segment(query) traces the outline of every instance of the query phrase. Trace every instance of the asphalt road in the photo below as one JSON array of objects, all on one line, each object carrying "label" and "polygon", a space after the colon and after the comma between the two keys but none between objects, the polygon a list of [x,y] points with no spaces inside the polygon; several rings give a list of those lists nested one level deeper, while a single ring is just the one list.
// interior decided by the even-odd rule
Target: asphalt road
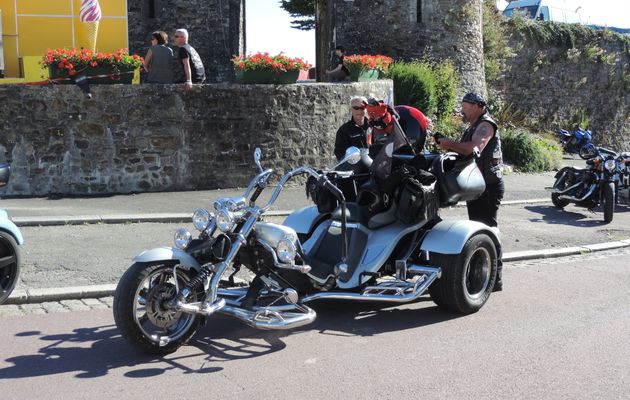
[{"label": "asphalt road", "polygon": [[630,390],[630,296],[629,251],[619,255],[593,256],[510,264],[505,271],[506,291],[493,294],[484,308],[476,314],[463,317],[442,311],[426,298],[409,305],[395,307],[335,302],[315,304],[319,316],[314,324],[289,332],[261,332],[217,315],[195,335],[189,345],[162,359],[137,354],[118,334],[109,311],[78,312],[3,318],[0,322],[0,376],[3,399],[168,398],[231,398],[324,399],[347,398],[380,399],[403,398],[476,399],[626,399]]},{"label": "asphalt road", "polygon": [[[23,248],[23,267],[18,288],[34,288],[76,286],[92,284],[115,283],[131,263],[132,257],[144,250],[161,246],[172,246],[172,233],[182,224],[141,223],[143,224],[106,224],[48,227],[26,227],[22,229],[25,240]],[[571,206],[564,211],[557,210],[550,204],[503,206],[499,212],[504,251],[532,250],[590,244],[630,238],[630,207],[618,206],[615,218],[611,224],[604,224],[602,214]],[[441,209],[442,218],[456,218],[467,219],[466,208]],[[283,218],[270,218],[275,222],[281,222]],[[192,225],[184,225],[194,232]]]}]

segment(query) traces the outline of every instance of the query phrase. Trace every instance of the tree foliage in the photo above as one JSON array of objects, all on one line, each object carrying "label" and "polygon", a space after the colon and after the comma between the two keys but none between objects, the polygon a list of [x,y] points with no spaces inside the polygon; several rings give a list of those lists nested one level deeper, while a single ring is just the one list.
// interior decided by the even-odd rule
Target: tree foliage
[{"label": "tree foliage", "polygon": [[281,8],[288,12],[292,19],[291,23],[293,28],[307,31],[315,28],[315,12],[316,0],[281,0],[280,3]]}]

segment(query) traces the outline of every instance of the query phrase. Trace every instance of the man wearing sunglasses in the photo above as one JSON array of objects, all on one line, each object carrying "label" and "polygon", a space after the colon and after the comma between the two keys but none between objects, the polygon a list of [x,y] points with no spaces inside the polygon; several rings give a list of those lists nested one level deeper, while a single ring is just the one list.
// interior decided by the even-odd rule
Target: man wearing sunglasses
[{"label": "man wearing sunglasses", "polygon": [[178,52],[180,64],[183,68],[185,88],[188,91],[192,89],[193,82],[196,84],[205,82],[205,72],[203,63],[199,55],[193,47],[188,42],[189,35],[187,29],[176,29],[174,37],[175,43],[179,48]]},{"label": "man wearing sunglasses", "polygon": [[336,133],[335,147],[334,152],[337,160],[341,160],[344,156],[347,148],[353,146],[362,149],[368,149],[368,143],[369,131],[370,129],[366,113],[366,107],[367,99],[362,96],[355,96],[350,101],[350,108],[351,116],[350,120],[341,126]]}]

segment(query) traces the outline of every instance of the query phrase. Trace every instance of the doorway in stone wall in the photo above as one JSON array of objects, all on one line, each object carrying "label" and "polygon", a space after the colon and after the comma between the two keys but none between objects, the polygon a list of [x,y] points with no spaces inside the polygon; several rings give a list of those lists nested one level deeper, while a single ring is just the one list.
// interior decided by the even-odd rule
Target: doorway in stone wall
[{"label": "doorway in stone wall", "polygon": [[[291,23],[292,19],[288,12],[281,8],[279,0],[246,0],[245,20],[246,34],[246,51],[248,55],[260,52],[267,52],[272,55],[282,53],[290,57],[300,57],[310,64],[315,66],[315,29],[305,30],[293,28]],[[305,74],[301,74],[301,79],[306,78]]]}]

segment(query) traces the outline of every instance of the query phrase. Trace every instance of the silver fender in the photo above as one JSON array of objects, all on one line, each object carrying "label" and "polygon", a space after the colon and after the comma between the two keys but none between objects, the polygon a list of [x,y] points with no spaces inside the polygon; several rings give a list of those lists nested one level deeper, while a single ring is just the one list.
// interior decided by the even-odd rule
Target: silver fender
[{"label": "silver fender", "polygon": [[492,239],[497,247],[497,253],[500,257],[501,252],[500,245],[500,233],[498,228],[494,227],[490,227],[480,222],[467,220],[446,220],[440,222],[431,229],[423,241],[420,247],[421,250],[443,254],[460,254],[466,242],[474,235],[478,233],[485,233]]},{"label": "silver fender", "polygon": [[24,242],[23,237],[18,227],[9,219],[8,215],[5,210],[0,210],[0,229],[9,233],[14,237],[18,245],[23,245]]},{"label": "silver fender", "polygon": [[313,228],[323,217],[318,211],[316,206],[309,206],[297,210],[292,213],[284,220],[283,225],[293,228],[298,234],[309,234]]},{"label": "silver fender", "polygon": [[182,266],[187,269],[193,269],[198,271],[200,268],[200,264],[191,256],[182,250],[175,248],[161,247],[145,251],[133,258],[133,261],[139,263],[152,263],[160,261],[170,261],[175,260]]}]

